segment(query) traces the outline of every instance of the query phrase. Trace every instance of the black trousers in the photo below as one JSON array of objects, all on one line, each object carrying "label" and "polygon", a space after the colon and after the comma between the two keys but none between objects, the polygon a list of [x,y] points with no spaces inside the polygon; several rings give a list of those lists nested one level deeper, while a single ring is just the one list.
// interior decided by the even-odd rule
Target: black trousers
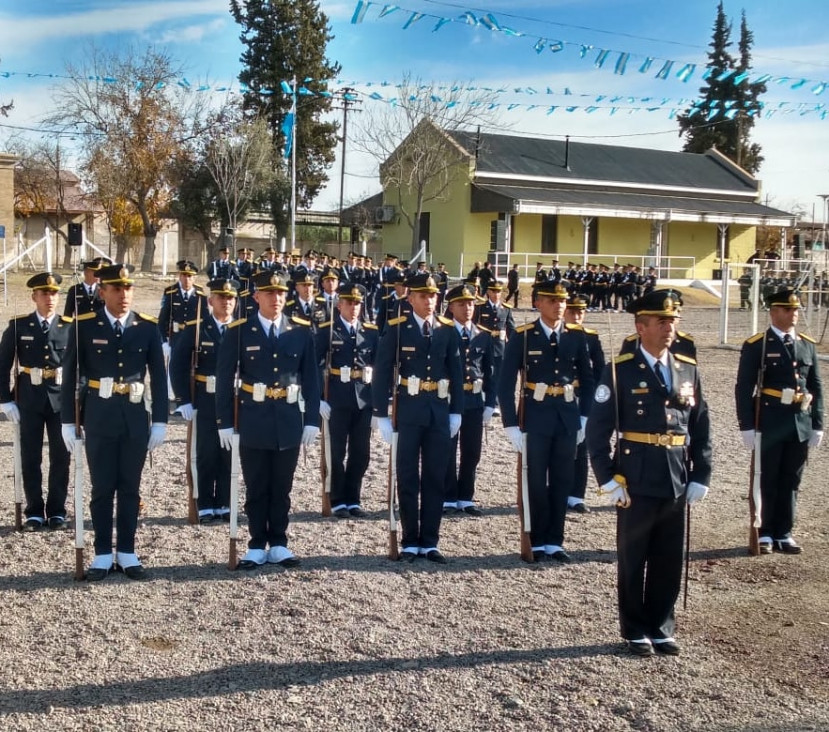
[{"label": "black trousers", "polygon": [[251,448],[240,445],[240,457],[242,470],[246,485],[246,496],[245,511],[248,518],[250,538],[248,543],[249,549],[265,549],[268,545],[287,547],[287,537],[288,515],[291,507],[290,496],[294,474],[299,454],[299,447],[284,450]]},{"label": "black trousers", "polygon": [[761,525],[759,535],[778,540],[790,538],[794,524],[797,496],[808,454],[808,441],[800,442],[793,425],[791,430],[783,439],[772,442],[763,439],[761,454]]},{"label": "black trousers", "polygon": [[576,447],[576,453],[574,469],[574,480],[572,489],[569,495],[572,498],[584,499],[586,492],[586,488],[588,476],[588,457],[587,453],[586,440],[584,440]]},{"label": "black trousers", "polygon": [[576,433],[570,434],[563,432],[551,437],[528,432],[527,437],[528,486],[529,490],[531,527],[530,536],[533,548],[548,545],[563,546],[567,499],[573,487],[576,444]]},{"label": "black trousers", "polygon": [[621,635],[628,640],[638,640],[644,637],[665,638],[673,636],[675,625],[674,607],[680,590],[681,582],[685,517],[685,498],[658,498],[632,494],[630,508],[617,508],[618,598]]},{"label": "black trousers", "polygon": [[331,489],[330,500],[333,507],[342,506],[358,506],[361,501],[362,482],[369,464],[370,454],[371,410],[368,406],[364,409],[332,408],[330,418],[325,428],[330,431],[331,456]]},{"label": "black trousers", "polygon": [[198,476],[198,509],[203,510],[226,508],[230,506],[230,487],[231,453],[221,447],[218,436],[218,430],[215,419],[200,419],[197,411],[196,424],[196,460]]},{"label": "black trousers", "polygon": [[507,295],[505,301],[506,304],[509,304],[510,300],[513,300],[515,309],[518,307],[519,289],[511,290],[508,289]]},{"label": "black trousers", "polygon": [[[476,472],[481,458],[483,431],[483,407],[464,411],[460,431],[451,441],[446,473],[444,502],[454,502],[458,500],[472,501],[475,493]],[[458,459],[458,446],[460,446],[460,455]]]},{"label": "black trousers", "polygon": [[116,552],[134,553],[139,503],[139,494],[141,475],[146,457],[149,433],[131,438],[125,425],[110,424],[108,434],[87,434],[85,442],[86,454],[92,485],[90,509],[95,537],[94,542],[95,554],[110,554],[112,550],[113,508],[115,503]]},{"label": "black trousers", "polygon": [[[66,515],[65,508],[69,477],[70,458],[62,439],[60,413],[52,410],[48,402],[43,410],[29,409],[19,404],[20,419],[21,465],[24,491],[26,499],[25,517],[47,518]],[[44,428],[48,437],[49,455],[48,491],[45,503],[43,495],[42,455]]]},{"label": "black trousers", "polygon": [[438,546],[444,494],[444,483],[447,463],[449,459],[449,434],[448,420],[445,425],[432,424],[428,426],[400,424],[398,428],[397,476],[400,517],[402,528],[402,548],[434,548]]}]

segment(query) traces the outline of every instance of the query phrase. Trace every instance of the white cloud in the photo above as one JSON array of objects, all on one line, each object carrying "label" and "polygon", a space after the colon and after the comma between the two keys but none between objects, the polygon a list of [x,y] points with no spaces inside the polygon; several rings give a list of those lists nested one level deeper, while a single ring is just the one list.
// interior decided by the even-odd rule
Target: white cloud
[{"label": "white cloud", "polygon": [[177,29],[171,29],[166,31],[160,36],[159,40],[162,44],[185,43],[201,42],[205,37],[218,32],[224,27],[226,23],[225,19],[217,18],[209,22],[201,24],[192,25]]}]

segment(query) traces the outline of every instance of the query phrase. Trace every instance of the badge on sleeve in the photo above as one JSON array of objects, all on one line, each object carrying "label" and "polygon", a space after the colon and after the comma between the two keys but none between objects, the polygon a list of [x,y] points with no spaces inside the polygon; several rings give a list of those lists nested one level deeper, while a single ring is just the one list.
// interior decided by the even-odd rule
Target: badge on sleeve
[{"label": "badge on sleeve", "polygon": [[596,388],[594,398],[597,403],[603,403],[609,400],[611,395],[610,389],[607,385],[601,384]]}]

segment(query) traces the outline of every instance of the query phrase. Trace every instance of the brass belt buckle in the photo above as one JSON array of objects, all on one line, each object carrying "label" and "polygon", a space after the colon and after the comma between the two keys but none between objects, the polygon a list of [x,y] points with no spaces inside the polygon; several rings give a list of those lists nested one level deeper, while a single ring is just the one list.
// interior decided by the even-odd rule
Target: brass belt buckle
[{"label": "brass belt buckle", "polygon": [[658,445],[665,447],[670,447],[672,440],[672,436],[667,434],[661,434],[657,436],[657,441]]}]

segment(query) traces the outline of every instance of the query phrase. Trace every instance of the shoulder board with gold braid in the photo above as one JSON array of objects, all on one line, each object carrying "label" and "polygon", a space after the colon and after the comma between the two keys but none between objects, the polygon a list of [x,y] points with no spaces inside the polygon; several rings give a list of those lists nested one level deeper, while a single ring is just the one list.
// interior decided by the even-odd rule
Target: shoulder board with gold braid
[{"label": "shoulder board with gold braid", "polygon": [[594,329],[585,327],[582,326],[582,328],[586,334],[593,335],[598,335],[598,331]]},{"label": "shoulder board with gold braid", "polygon": [[407,319],[407,315],[401,315],[401,316],[388,320],[387,323],[388,326],[395,326],[404,323]]},{"label": "shoulder board with gold braid", "polygon": [[97,317],[99,313],[92,311],[87,313],[80,315],[76,317],[76,321],[83,321],[93,319]]},{"label": "shoulder board with gold braid", "polygon": [[437,315],[437,320],[444,325],[449,326],[450,326],[454,325],[454,321],[443,316],[441,315]]},{"label": "shoulder board with gold braid", "polygon": [[202,286],[200,285],[195,285],[194,288],[198,295],[199,294],[204,294],[204,291]]},{"label": "shoulder board with gold braid", "polygon": [[364,322],[361,326],[365,329],[375,330],[378,330],[378,326],[374,323],[368,322]]},{"label": "shoulder board with gold braid", "polygon": [[32,314],[33,313],[25,313],[23,314],[19,314],[12,317],[11,320],[20,320],[29,318]]},{"label": "shoulder board with gold braid", "polygon": [[485,333],[492,334],[493,331],[489,328],[485,327],[479,323],[476,323],[475,326],[477,329]]},{"label": "shoulder board with gold braid", "polygon": [[322,323],[318,324],[318,328],[323,329],[332,326],[333,322],[333,320],[329,320],[329,321]]},{"label": "shoulder board with gold braid", "polygon": [[500,303],[505,307],[510,309],[514,308],[512,307],[514,306],[508,303]]},{"label": "shoulder board with gold braid", "polygon": [[230,329],[234,328],[246,322],[248,318],[239,318],[230,323],[226,328]]},{"label": "shoulder board with gold braid", "polygon": [[583,331],[585,330],[583,326],[579,324],[565,324],[565,328],[569,330]]},{"label": "shoulder board with gold braid", "polygon": [[69,316],[61,316],[61,321],[64,322],[69,323],[73,322],[73,317]]},{"label": "shoulder board with gold braid", "polygon": [[815,339],[807,335],[802,333],[798,333],[798,336],[809,343],[816,344],[817,342]]},{"label": "shoulder board with gold braid", "polygon": [[623,340],[630,342],[636,341],[638,338],[638,334],[632,334],[628,336]]},{"label": "shoulder board with gold braid", "polygon": [[154,316],[139,312],[135,315],[140,318],[146,321],[153,323],[158,323],[158,319]]},{"label": "shoulder board with gold braid", "polygon": [[681,362],[688,363],[693,365],[697,365],[697,361],[690,357],[686,356],[682,354],[673,354],[675,359]]},{"label": "shoulder board with gold braid", "polygon": [[694,340],[693,336],[687,333],[678,330],[676,334],[678,338],[679,338],[693,342]]},{"label": "shoulder board with gold braid", "polygon": [[166,294],[173,294],[176,290],[180,289],[179,288],[178,284],[175,284],[164,290],[165,295]]},{"label": "shoulder board with gold braid", "polygon": [[614,357],[614,364],[619,364],[633,359],[635,355],[634,353],[625,353]]},{"label": "shoulder board with gold braid", "polygon": [[386,295],[381,297],[382,300],[386,300],[391,298],[391,294]]},{"label": "shoulder board with gold braid", "polygon": [[295,304],[295,300],[291,299],[293,300],[288,301],[285,303],[285,307],[293,306]]},{"label": "shoulder board with gold braid", "polygon": [[311,322],[308,320],[300,317],[296,315],[291,315],[291,321],[300,325],[307,326],[311,326]]},{"label": "shoulder board with gold braid", "polygon": [[516,333],[523,333],[533,328],[535,324],[534,322],[530,322],[516,328]]},{"label": "shoulder board with gold braid", "polygon": [[747,339],[746,339],[745,343],[753,344],[763,338],[766,332],[760,332],[753,335]]}]

